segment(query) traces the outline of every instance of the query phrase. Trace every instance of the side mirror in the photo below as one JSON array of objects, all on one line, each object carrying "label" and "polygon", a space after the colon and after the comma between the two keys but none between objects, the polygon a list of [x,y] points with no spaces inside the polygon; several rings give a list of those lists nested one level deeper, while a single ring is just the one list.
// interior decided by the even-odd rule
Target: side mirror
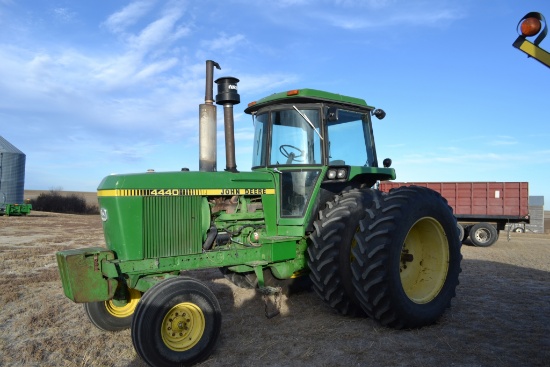
[{"label": "side mirror", "polygon": [[386,115],[385,111],[381,109],[376,109],[371,113],[379,119],[383,119]]},{"label": "side mirror", "polygon": [[338,109],[335,107],[329,107],[328,111],[327,116],[328,121],[333,122],[337,122],[338,120]]}]

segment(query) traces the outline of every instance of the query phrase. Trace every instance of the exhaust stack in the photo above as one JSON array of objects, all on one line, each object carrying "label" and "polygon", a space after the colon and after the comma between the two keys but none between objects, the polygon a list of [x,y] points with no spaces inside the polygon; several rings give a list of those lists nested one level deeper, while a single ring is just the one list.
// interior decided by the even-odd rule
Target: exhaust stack
[{"label": "exhaust stack", "polygon": [[237,85],[239,79],[232,77],[222,77],[215,81],[218,86],[218,93],[216,96],[216,103],[222,105],[224,109],[225,148],[226,150],[226,167],[225,171],[232,172],[238,172],[236,168],[235,155],[234,121],[233,110],[233,105],[240,103],[240,95],[238,94]]},{"label": "exhaust stack", "polygon": [[206,60],[206,76],[205,99],[205,103],[199,105],[199,170],[205,172],[210,172],[217,171],[217,148],[216,119],[217,121],[216,106],[214,105],[213,92],[213,79],[214,67],[221,70],[220,66],[217,62],[210,60]]}]

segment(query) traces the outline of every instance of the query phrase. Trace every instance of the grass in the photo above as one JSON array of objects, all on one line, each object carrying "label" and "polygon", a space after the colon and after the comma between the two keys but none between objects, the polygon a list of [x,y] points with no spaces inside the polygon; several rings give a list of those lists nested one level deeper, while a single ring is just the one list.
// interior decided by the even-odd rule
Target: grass
[{"label": "grass", "polygon": [[[217,268],[188,273],[206,283],[219,300],[223,315],[221,336],[212,356],[201,367],[238,366],[449,366],[547,366],[550,353],[550,235],[512,234],[510,242],[502,232],[499,241],[490,248],[463,247],[461,283],[451,307],[435,325],[415,330],[398,331],[382,327],[370,319],[341,317],[322,303],[313,292],[282,297],[281,316],[266,320],[262,297],[253,290],[237,288],[222,277]],[[87,320],[82,305],[73,303],[64,296],[56,266],[55,251],[72,248],[103,246],[104,240],[99,216],[58,214],[32,211],[28,217],[0,217],[0,357],[0,366],[87,366],[140,367],[145,366],[135,353],[129,331],[111,333],[99,331]]]}]

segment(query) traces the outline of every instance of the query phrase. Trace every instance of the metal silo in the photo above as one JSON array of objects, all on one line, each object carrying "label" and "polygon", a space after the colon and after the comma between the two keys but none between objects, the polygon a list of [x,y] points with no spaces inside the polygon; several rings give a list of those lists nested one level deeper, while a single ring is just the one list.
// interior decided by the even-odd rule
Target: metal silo
[{"label": "metal silo", "polygon": [[2,137],[0,135],[0,206],[5,203],[10,204],[22,204],[24,199],[24,190],[25,168],[26,155]]}]

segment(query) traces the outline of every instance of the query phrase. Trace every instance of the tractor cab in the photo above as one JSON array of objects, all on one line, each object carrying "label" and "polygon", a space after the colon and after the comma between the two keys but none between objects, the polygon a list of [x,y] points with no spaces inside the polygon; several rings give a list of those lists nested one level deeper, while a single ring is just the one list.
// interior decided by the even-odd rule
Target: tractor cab
[{"label": "tractor cab", "polygon": [[[245,111],[255,116],[255,131],[252,168],[266,167],[342,165],[376,167],[377,162],[370,116],[374,109],[363,100],[310,89],[301,89],[272,95],[256,102],[252,102]],[[380,119],[386,114],[381,110],[375,110]]]},{"label": "tractor cab", "polygon": [[[351,179],[352,167],[356,167],[362,173],[373,173],[372,169],[378,167],[371,121],[371,114],[381,118],[386,115],[383,111],[367,105],[364,100],[311,89],[299,89],[275,94],[255,102],[250,103],[245,111],[254,117],[255,131],[253,147],[252,170],[258,170],[268,168],[280,173],[280,184],[282,192],[281,217],[302,217],[307,208],[310,195],[321,177],[323,183],[331,184],[346,183]],[[371,177],[369,186],[376,182]],[[392,177],[393,169],[387,175]]]}]

